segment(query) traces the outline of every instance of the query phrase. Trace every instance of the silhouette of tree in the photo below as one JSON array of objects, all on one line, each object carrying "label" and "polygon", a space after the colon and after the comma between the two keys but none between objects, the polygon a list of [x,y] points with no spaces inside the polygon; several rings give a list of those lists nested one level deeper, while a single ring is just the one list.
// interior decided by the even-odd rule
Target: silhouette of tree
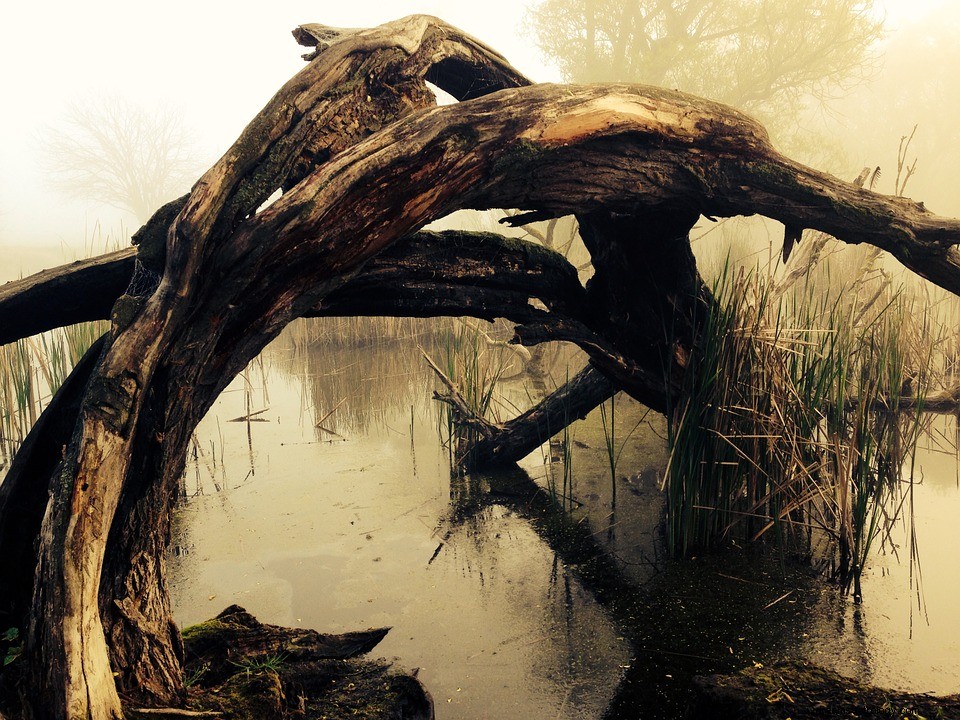
[{"label": "silhouette of tree", "polygon": [[118,97],[77,103],[70,106],[62,125],[48,127],[41,138],[50,180],[54,187],[70,197],[100,202],[131,213],[141,225],[164,203],[183,193],[197,174],[198,164],[194,159],[190,134],[184,127],[179,114],[168,108],[148,109]]},{"label": "silhouette of tree", "polygon": [[715,99],[769,119],[776,115],[796,110],[804,97],[826,98],[862,79],[871,64],[870,46],[879,38],[882,24],[873,14],[873,0],[797,0],[787,3],[771,0],[544,0],[532,9],[529,18],[542,51],[558,65],[566,80],[578,82],[638,82],[673,88]]}]

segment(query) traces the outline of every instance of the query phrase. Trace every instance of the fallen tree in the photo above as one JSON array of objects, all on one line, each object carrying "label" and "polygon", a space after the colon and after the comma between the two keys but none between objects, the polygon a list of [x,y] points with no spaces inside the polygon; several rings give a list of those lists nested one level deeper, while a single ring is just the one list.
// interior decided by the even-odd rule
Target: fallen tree
[{"label": "fallen tree", "polygon": [[[315,314],[466,314],[514,319],[521,344],[563,339],[580,345],[609,384],[591,383],[598,401],[617,386],[657,410],[670,406],[696,342],[698,319],[711,300],[697,271],[687,236],[697,217],[761,213],[784,223],[786,239],[807,227],[888,250],[910,268],[954,293],[960,291],[960,221],[935,216],[913,201],[879,195],[800,165],[775,152],[760,125],[729,107],[649,86],[533,86],[494,51],[433,17],[414,16],[373,29],[346,31],[304,25],[294,35],[314,49],[305,68],[282,88],[186,197],[163,208],[139,231],[136,259],[128,252],[102,262],[131,282],[110,307],[112,328],[98,355],[76,370],[69,394],[51,406],[69,409],[76,422],[46,423],[27,444],[21,466],[34,469],[10,474],[0,489],[0,555],[18,559],[0,586],[0,608],[25,635],[24,712],[37,718],[122,718],[121,697],[140,706],[183,704],[182,643],[170,613],[163,560],[175,490],[192,430],[233,377],[294,318]],[[429,222],[460,208],[519,208],[513,224],[576,214],[597,275],[583,288],[567,263],[526,243],[504,238],[413,234]],[[110,293],[100,285],[73,315],[58,309],[54,288],[62,288],[68,273],[16,285],[0,294],[4,341],[102,310]],[[48,308],[44,321],[7,326],[25,300]],[[427,80],[452,93],[461,103],[435,108]],[[31,508],[14,533],[5,530],[21,506]],[[63,451],[40,462],[31,455],[52,446]],[[264,206],[276,189],[283,196]]]}]

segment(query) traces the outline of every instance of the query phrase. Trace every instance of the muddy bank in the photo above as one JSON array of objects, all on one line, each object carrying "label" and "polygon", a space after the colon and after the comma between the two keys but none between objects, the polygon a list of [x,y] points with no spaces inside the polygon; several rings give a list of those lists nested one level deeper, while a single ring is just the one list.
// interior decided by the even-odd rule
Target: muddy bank
[{"label": "muddy bank", "polygon": [[786,662],[769,667],[754,665],[736,674],[699,677],[694,682],[694,700],[688,716],[689,720],[836,720],[888,718],[911,720],[942,718],[960,718],[960,694],[938,697],[925,694],[914,694],[873,687],[805,662]]},{"label": "muddy bank", "polygon": [[326,635],[310,630],[263,624],[239,606],[233,605],[212,619],[183,630],[186,679],[189,686],[189,706],[192,711],[232,720],[271,720],[292,717],[311,719],[350,717],[384,720],[433,720],[433,700],[414,675],[400,671],[389,662],[362,658],[386,636],[389,628],[334,635]]}]

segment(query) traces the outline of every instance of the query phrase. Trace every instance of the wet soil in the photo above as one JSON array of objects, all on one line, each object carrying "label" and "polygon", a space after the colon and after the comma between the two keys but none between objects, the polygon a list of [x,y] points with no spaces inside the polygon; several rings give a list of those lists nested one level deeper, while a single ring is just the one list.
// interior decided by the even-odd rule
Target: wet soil
[{"label": "wet soil", "polygon": [[788,662],[769,667],[751,667],[737,674],[698,678],[695,683],[695,700],[688,716],[689,720],[874,720],[881,718],[904,720],[921,720],[960,717],[960,695],[937,697],[924,694],[905,693],[871,687],[816,666],[802,662]]}]

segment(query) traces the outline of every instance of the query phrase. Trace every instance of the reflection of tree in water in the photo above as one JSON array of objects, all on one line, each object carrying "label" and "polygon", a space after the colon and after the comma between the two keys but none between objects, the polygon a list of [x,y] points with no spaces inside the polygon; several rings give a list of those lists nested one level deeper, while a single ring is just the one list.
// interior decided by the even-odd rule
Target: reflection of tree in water
[{"label": "reflection of tree in water", "polygon": [[[550,378],[545,372],[551,368],[562,375],[566,367],[579,367],[578,351],[552,342],[533,354],[532,373],[526,373],[521,354],[505,343],[513,334],[508,326],[481,324],[475,327],[450,318],[360,318],[305,318],[296,321],[265,351],[270,365],[285,374],[299,379],[302,385],[302,413],[316,423],[324,419],[323,426],[340,434],[363,432],[373,424],[382,424],[388,412],[413,410],[419,417],[437,407],[430,395],[436,383],[420,351],[421,346],[432,358],[443,358],[458,334],[478,332],[482,352],[500,356],[494,362],[504,362],[506,382],[498,389],[509,415],[537,401],[564,378]],[[318,439],[330,440],[332,436],[318,429]]]},{"label": "reflection of tree in water", "polygon": [[[498,536],[497,531],[505,518],[528,524],[555,555],[548,582],[543,590],[545,641],[572,650],[566,655],[572,671],[583,672],[582,662],[592,651],[584,597],[592,597],[605,609],[620,636],[629,640],[633,656],[605,718],[634,718],[642,707],[645,718],[672,718],[682,716],[693,676],[733,671],[753,662],[768,664],[784,657],[805,656],[817,650],[808,646],[807,634],[836,649],[837,657],[855,657],[862,652],[862,633],[842,638],[842,629],[823,626],[844,613],[836,608],[837,594],[823,591],[808,566],[781,565],[775,556],[720,555],[681,563],[665,563],[657,573],[639,576],[612,554],[604,541],[605,527],[594,527],[586,516],[572,516],[522,470],[512,470],[457,479],[452,487],[454,502],[436,553],[454,553],[458,567],[488,584],[497,575],[497,544],[520,542],[522,531]],[[577,682],[570,682],[571,702],[576,700]]]},{"label": "reflection of tree in water", "polygon": [[[638,707],[657,713],[649,717],[675,717],[685,704],[688,682],[694,675],[731,671],[753,661],[766,663],[801,652],[806,612],[824,603],[808,586],[805,573],[711,560],[680,567],[649,563],[643,553],[655,543],[650,525],[660,517],[649,501],[657,483],[637,470],[649,459],[650,443],[631,440],[625,453],[617,517],[610,516],[610,476],[602,467],[602,432],[596,428],[577,431],[577,491],[587,504],[578,514],[565,513],[528,475],[455,474],[450,481],[450,513],[437,524],[436,549],[429,561],[476,580],[478,593],[511,582],[517,573],[507,564],[525,544],[545,542],[553,554],[543,572],[522,574],[527,588],[515,587],[517,601],[534,602],[543,608],[542,634],[510,640],[530,655],[536,674],[559,676],[568,686],[570,704],[589,691],[587,666],[603,649],[598,644],[595,599],[611,617],[618,635],[630,641],[634,657],[606,717],[632,717]],[[438,412],[429,392],[436,383],[417,346],[438,357],[442,356],[444,321],[409,321],[403,332],[370,334],[364,343],[331,321],[330,326],[281,340],[271,348],[268,364],[302,382],[304,415],[316,422],[348,398],[325,423],[331,430],[350,435],[407,415],[412,407],[418,423]],[[524,385],[520,380],[506,390],[522,394]],[[790,599],[765,607],[789,590]],[[620,422],[632,424],[632,413],[624,412]],[[618,430],[618,437],[627,437],[630,426]],[[610,522],[615,521],[613,537],[607,539]]]},{"label": "reflection of tree in water", "polygon": [[442,563],[460,575],[475,579],[478,594],[508,592],[511,607],[536,606],[539,619],[534,627],[518,627],[515,634],[496,646],[506,651],[523,655],[534,676],[566,690],[556,717],[581,716],[574,710],[600,712],[613,695],[610,680],[628,658],[617,623],[606,616],[589,588],[582,584],[563,556],[547,543],[520,508],[530,501],[529,491],[536,486],[527,478],[529,485],[518,489],[502,484],[497,476],[476,474],[454,477],[451,483],[451,507],[448,515],[439,523],[438,545],[430,563]]},{"label": "reflection of tree in water", "polygon": [[[379,318],[297,320],[268,350],[270,364],[285,374],[300,380],[302,389],[301,412],[315,424],[336,408],[322,424],[327,428],[341,434],[364,432],[373,424],[382,424],[389,412],[413,408],[419,415],[430,409],[431,377],[417,346],[432,347],[446,320],[434,320]],[[319,439],[332,439],[329,435],[318,429]]]}]

